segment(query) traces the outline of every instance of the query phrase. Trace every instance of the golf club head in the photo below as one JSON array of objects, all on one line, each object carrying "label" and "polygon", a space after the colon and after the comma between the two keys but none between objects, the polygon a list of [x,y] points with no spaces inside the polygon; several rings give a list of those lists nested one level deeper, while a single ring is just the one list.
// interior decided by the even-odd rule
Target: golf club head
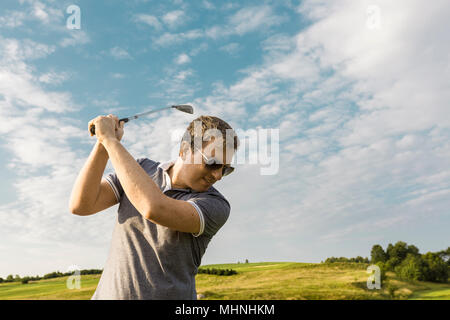
[{"label": "golf club head", "polygon": [[190,105],[175,105],[171,107],[178,109],[180,111],[185,112],[191,114],[193,114],[193,107]]}]

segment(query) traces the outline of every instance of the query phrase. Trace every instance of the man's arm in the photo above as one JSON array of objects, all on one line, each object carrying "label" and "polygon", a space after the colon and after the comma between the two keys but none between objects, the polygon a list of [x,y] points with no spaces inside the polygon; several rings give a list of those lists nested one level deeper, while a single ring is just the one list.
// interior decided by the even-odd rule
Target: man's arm
[{"label": "man's arm", "polygon": [[117,203],[116,198],[108,183],[101,180],[108,160],[108,155],[103,145],[97,142],[86,162],[79,174],[73,187],[69,205],[70,210],[73,214],[82,215],[89,215],[103,210]]},{"label": "man's arm", "polygon": [[[91,153],[79,174],[73,187],[69,205],[70,210],[73,214],[82,215],[90,215],[99,212],[116,204],[117,200],[114,193],[109,185],[102,177],[109,157],[107,152],[101,143],[97,141]],[[119,140],[123,137],[123,122],[119,123],[116,117],[117,124],[114,128],[113,132],[115,137]],[[89,122],[88,129],[96,119]]]},{"label": "man's arm", "polygon": [[[196,210],[191,204],[185,201],[173,199],[164,195],[157,185],[118,140],[112,136],[107,136],[103,138],[99,138],[107,151],[117,176],[121,183],[122,187],[128,198],[135,208],[144,218],[156,223],[181,232],[197,233],[200,229],[200,219]],[[96,123],[96,131],[98,130]]]}]

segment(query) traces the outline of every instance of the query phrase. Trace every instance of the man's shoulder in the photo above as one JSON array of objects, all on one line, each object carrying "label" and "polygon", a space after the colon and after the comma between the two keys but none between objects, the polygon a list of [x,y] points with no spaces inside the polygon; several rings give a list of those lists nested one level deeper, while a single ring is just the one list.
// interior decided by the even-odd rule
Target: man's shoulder
[{"label": "man's shoulder", "polygon": [[202,198],[209,198],[222,201],[226,203],[226,205],[230,207],[230,203],[229,202],[224,195],[215,188],[216,187],[211,186],[207,191],[202,192],[198,192],[194,193],[194,199],[195,197]]},{"label": "man's shoulder", "polygon": [[160,163],[158,162],[145,157],[140,157],[142,158],[137,158],[136,160],[141,167],[142,167],[149,173],[156,171],[158,166]]}]

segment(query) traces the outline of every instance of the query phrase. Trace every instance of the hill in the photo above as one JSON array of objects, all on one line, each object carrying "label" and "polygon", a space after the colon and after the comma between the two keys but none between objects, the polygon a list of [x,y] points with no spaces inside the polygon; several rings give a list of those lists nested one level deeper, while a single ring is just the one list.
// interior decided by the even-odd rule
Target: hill
[{"label": "hill", "polygon": [[[361,263],[336,263],[328,264],[281,262],[264,262],[258,263],[224,264],[206,265],[201,268],[209,268],[232,269],[239,273],[235,275],[224,276],[205,274],[196,275],[197,292],[204,299],[277,299],[282,300],[291,299],[431,299],[450,300],[450,284],[443,284],[414,281],[409,282],[400,280],[392,273],[388,273],[388,280],[382,284],[382,290],[368,290],[366,283],[369,276],[366,272],[367,264]],[[66,288],[67,277],[35,281],[30,281],[27,285],[16,282],[0,284],[0,299],[90,299],[96,288],[100,275],[82,275],[81,280],[81,289],[70,290]]]}]

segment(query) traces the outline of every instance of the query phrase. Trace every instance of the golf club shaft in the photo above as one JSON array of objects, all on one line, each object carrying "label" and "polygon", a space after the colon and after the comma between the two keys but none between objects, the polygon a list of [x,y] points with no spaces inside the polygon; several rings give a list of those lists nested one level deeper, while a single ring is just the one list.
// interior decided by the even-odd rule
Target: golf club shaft
[{"label": "golf club shaft", "polygon": [[[119,119],[119,125],[122,120],[125,124],[126,123],[131,120],[137,119],[142,116],[161,111],[172,108],[175,108],[181,111],[189,113],[193,113],[193,110],[191,106],[187,105],[176,105],[174,106],[164,107],[154,110],[149,111],[135,115],[130,117]],[[90,129],[89,130],[91,134],[91,136],[95,135],[95,125],[91,125]],[[186,110],[186,107],[188,107],[188,110]]]}]

